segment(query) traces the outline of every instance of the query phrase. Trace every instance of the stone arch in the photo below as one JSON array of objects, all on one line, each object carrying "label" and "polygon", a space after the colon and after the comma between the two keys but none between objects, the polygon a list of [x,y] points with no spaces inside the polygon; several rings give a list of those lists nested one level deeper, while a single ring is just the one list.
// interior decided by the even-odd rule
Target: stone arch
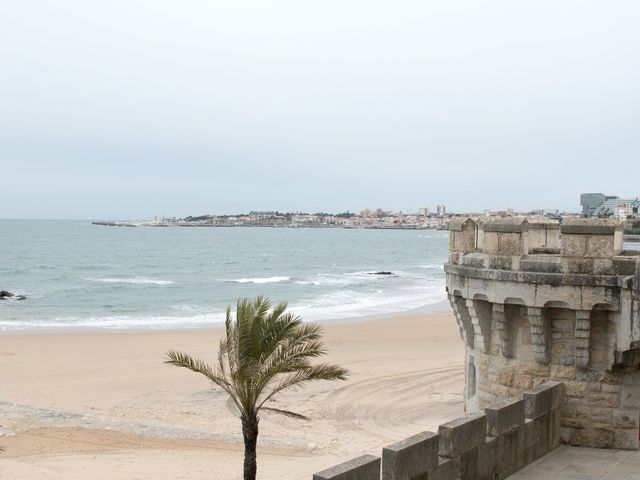
[{"label": "stone arch", "polygon": [[609,303],[597,303],[593,305],[592,310],[607,311],[615,311],[617,310],[614,305],[613,305]]},{"label": "stone arch", "polygon": [[488,302],[489,300],[488,296],[486,294],[476,293],[473,296],[473,300],[480,300]]},{"label": "stone arch", "polygon": [[506,304],[513,305],[526,305],[525,301],[523,299],[514,297],[508,297],[504,299],[503,303],[506,305]]},{"label": "stone arch", "polygon": [[571,308],[570,304],[568,302],[564,301],[555,301],[551,300],[553,301],[547,301],[543,306],[543,308],[556,308],[567,309]]}]

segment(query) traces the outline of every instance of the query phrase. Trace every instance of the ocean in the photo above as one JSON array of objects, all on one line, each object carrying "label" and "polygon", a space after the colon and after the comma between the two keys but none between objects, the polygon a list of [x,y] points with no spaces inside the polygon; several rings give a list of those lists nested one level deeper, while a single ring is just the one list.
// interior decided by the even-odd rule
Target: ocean
[{"label": "ocean", "polygon": [[[227,304],[234,309],[238,298],[265,295],[275,303],[287,300],[290,310],[308,321],[326,321],[382,316],[419,309],[445,300],[443,265],[447,259],[448,233],[443,231],[264,228],[105,227],[92,225],[90,221],[0,220],[0,244],[3,250],[0,265],[0,289],[27,296],[26,300],[0,300],[0,331],[100,328],[126,330],[212,327],[222,325]],[[391,275],[375,275],[381,271],[391,272]]]}]

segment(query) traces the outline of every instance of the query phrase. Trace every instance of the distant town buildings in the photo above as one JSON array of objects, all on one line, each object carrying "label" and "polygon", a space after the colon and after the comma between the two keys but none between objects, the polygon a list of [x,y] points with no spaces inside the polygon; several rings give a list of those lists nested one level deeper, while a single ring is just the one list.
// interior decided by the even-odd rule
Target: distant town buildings
[{"label": "distant town buildings", "polygon": [[449,221],[458,217],[525,217],[531,220],[540,221],[589,215],[603,217],[611,217],[625,221],[628,226],[632,223],[629,219],[639,218],[640,198],[627,200],[598,193],[584,193],[580,198],[584,213],[561,211],[557,209],[539,208],[526,211],[518,211],[512,208],[503,209],[453,213],[449,212],[444,204],[436,205],[435,210],[425,207],[416,208],[416,213],[386,210],[382,208],[366,208],[357,213],[347,211],[339,213],[314,212],[285,212],[261,210],[231,215],[221,215],[209,214],[179,218],[175,217],[157,217],[153,220],[100,221],[95,223],[102,225],[165,227],[172,226],[195,227],[275,227],[298,228],[397,229],[446,229]]},{"label": "distant town buildings", "polygon": [[620,220],[625,220],[629,218],[633,218],[637,216],[640,210],[640,198],[630,199],[622,199],[616,196],[607,196],[601,193],[583,193],[580,197],[580,203],[582,207],[582,215],[585,217],[599,217],[603,218],[610,217]]}]

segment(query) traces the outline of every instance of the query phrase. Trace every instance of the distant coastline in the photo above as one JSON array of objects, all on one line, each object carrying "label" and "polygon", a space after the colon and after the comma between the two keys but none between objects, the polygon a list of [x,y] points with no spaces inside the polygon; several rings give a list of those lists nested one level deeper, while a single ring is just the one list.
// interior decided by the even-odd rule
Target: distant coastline
[{"label": "distant coastline", "polygon": [[162,223],[140,222],[127,222],[93,221],[91,224],[101,226],[124,227],[197,227],[216,227],[220,228],[239,227],[251,228],[252,227],[277,228],[331,228],[354,229],[412,230],[446,230],[446,225],[441,227],[437,226],[404,225],[363,225],[353,226],[322,224],[305,224],[287,225],[263,223],[233,224],[203,224],[181,223]]},{"label": "distant coastline", "polygon": [[369,210],[358,215],[350,212],[335,214],[320,213],[312,214],[305,213],[251,212],[247,214],[215,216],[215,215],[190,216],[183,218],[167,218],[133,221],[128,220],[120,221],[93,221],[92,224],[102,226],[127,227],[272,227],[295,228],[336,228],[359,229],[374,229],[445,230],[452,215],[404,214],[400,212],[392,212],[380,210]]}]

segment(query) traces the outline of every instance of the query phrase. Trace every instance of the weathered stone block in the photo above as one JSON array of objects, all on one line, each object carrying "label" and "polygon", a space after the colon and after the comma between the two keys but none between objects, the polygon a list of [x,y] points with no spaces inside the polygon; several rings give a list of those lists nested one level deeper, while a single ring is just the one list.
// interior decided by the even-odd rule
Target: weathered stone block
[{"label": "weathered stone block", "polygon": [[451,458],[457,456],[482,444],[486,436],[487,420],[485,415],[473,414],[467,414],[467,415],[441,425],[440,425],[438,433],[440,437],[440,456]]},{"label": "weathered stone block", "polygon": [[460,479],[476,479],[480,478],[478,475],[478,446],[464,452],[460,456]]},{"label": "weathered stone block", "polygon": [[551,365],[550,370],[550,374],[552,378],[556,378],[565,380],[574,380],[576,377],[576,369],[575,367],[559,365]]},{"label": "weathered stone block", "polygon": [[583,235],[576,235],[564,234],[562,237],[561,248],[561,252],[563,256],[572,257],[581,257],[585,255],[586,251],[586,237]]},{"label": "weathered stone block", "polygon": [[623,385],[621,389],[620,400],[621,404],[620,406],[624,408],[640,408],[640,385]]},{"label": "weathered stone block", "polygon": [[614,275],[614,267],[613,260],[607,258],[603,259],[599,258],[593,259],[593,270],[595,275]]},{"label": "weathered stone block", "polygon": [[518,470],[519,456],[519,433],[517,429],[508,432],[496,438],[498,442],[497,470],[500,478],[505,478],[512,474]]},{"label": "weathered stone block", "polygon": [[535,453],[537,458],[541,457],[549,451],[550,438],[549,434],[550,422],[550,415],[551,414],[547,413],[534,419],[533,418],[534,427],[536,431],[537,440]]},{"label": "weathered stone block", "polygon": [[561,259],[566,273],[583,274],[593,274],[594,270],[593,259],[584,257],[566,257]]},{"label": "weathered stone block", "polygon": [[613,420],[613,409],[609,408],[593,408],[591,411],[591,420],[595,422],[602,423],[612,424]]},{"label": "weathered stone block", "polygon": [[619,257],[615,257],[613,260],[614,272],[616,275],[620,275],[629,276],[635,273],[637,258]]},{"label": "weathered stone block", "polygon": [[423,432],[421,433],[384,447],[382,453],[382,480],[412,480],[420,478],[426,478],[428,472],[438,467],[439,463],[439,439],[438,435],[432,432]]},{"label": "weathered stone block", "polygon": [[504,370],[499,373],[498,378],[498,382],[502,385],[507,386],[511,386],[513,382],[514,374],[513,372],[508,370]]},{"label": "weathered stone block", "polygon": [[317,473],[313,475],[313,480],[380,480],[380,466],[381,462],[380,458],[370,455],[364,455]]},{"label": "weathered stone block", "polygon": [[592,383],[594,384],[600,380],[600,372],[593,370],[584,370],[578,369],[576,372],[576,380]]},{"label": "weathered stone block", "polygon": [[513,383],[513,387],[524,390],[525,389],[529,389],[533,387],[533,377],[529,375],[523,374],[518,374],[514,376]]},{"label": "weathered stone block", "polygon": [[637,432],[640,425],[640,410],[636,409],[617,409],[613,411],[613,426],[623,429],[627,428],[632,429]]},{"label": "weathered stone block", "polygon": [[563,384],[558,382],[548,382],[531,390],[524,392],[523,397],[525,404],[525,418],[537,418],[549,412],[553,409],[561,407],[563,395]]},{"label": "weathered stone block", "polygon": [[482,252],[489,254],[494,254],[498,253],[499,247],[498,236],[497,232],[484,232],[482,244]]},{"label": "weathered stone block", "polygon": [[504,270],[512,270],[512,257],[503,255],[492,255],[489,260],[489,268],[493,269]]},{"label": "weathered stone block", "polygon": [[586,256],[596,258],[612,258],[614,255],[614,240],[613,235],[592,235],[587,238],[586,247]]},{"label": "weathered stone block", "polygon": [[579,446],[588,445],[592,444],[592,438],[593,436],[591,430],[587,429],[579,429],[563,426],[561,432],[562,442],[574,446]]},{"label": "weathered stone block", "polygon": [[637,430],[623,429],[615,429],[614,435],[613,448],[617,449],[630,450],[636,450],[639,448],[640,444]]},{"label": "weathered stone block", "polygon": [[588,428],[591,423],[591,421],[587,418],[567,417],[563,417],[563,426],[567,427],[579,429],[583,429]]},{"label": "weathered stone block", "polygon": [[524,424],[524,400],[506,400],[485,409],[485,413],[487,418],[487,434],[493,436],[497,436],[507,432]]},{"label": "weathered stone block", "polygon": [[481,479],[494,479],[497,472],[498,439],[495,437],[486,437],[485,443],[478,447],[477,477]]},{"label": "weathered stone block", "polygon": [[429,480],[456,480],[460,479],[460,458],[448,458],[440,457],[438,467],[429,474]]},{"label": "weathered stone block", "polygon": [[468,253],[461,258],[461,265],[476,268],[489,268],[489,256],[485,254],[481,253]]},{"label": "weathered stone block", "polygon": [[589,404],[593,407],[605,407],[616,408],[620,406],[619,396],[614,393],[592,392],[589,395]]},{"label": "weathered stone block", "polygon": [[578,382],[567,381],[565,384],[565,393],[568,397],[572,397],[581,398],[585,397],[587,390],[587,384],[583,382]]},{"label": "weathered stone block", "polygon": [[615,441],[615,432],[611,430],[602,428],[592,428],[592,442],[591,444],[593,448],[613,448]]},{"label": "weathered stone block", "polygon": [[526,271],[546,273],[562,273],[562,265],[560,257],[555,256],[537,255],[531,255],[529,256],[521,257],[520,266],[521,270]]},{"label": "weathered stone block", "polygon": [[522,241],[520,233],[498,233],[499,248],[497,253],[501,255],[522,255],[528,253],[523,251],[522,246]]},{"label": "weathered stone block", "polygon": [[619,393],[622,387],[618,384],[609,384],[603,383],[601,386],[601,391],[607,393]]}]

